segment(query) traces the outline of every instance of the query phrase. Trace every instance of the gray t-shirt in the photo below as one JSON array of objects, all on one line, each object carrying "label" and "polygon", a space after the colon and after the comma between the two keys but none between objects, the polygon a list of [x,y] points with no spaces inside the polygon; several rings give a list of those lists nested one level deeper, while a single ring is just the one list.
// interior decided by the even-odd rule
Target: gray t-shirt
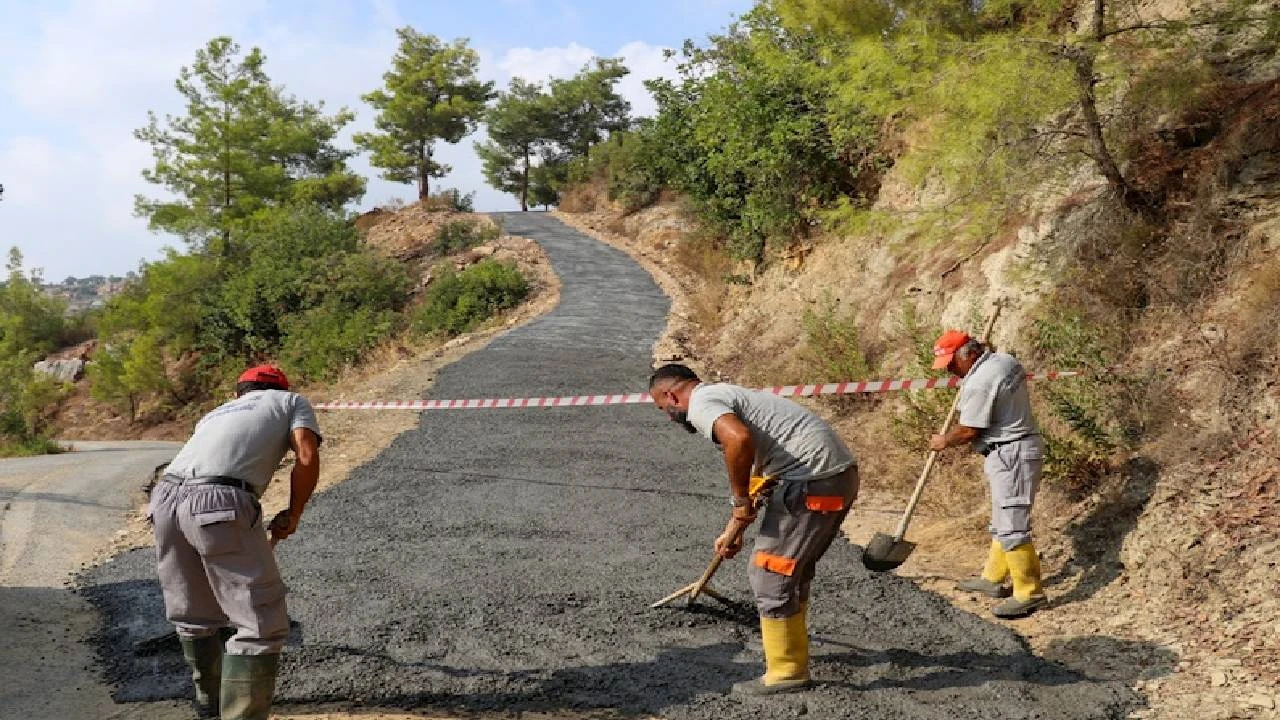
[{"label": "gray t-shirt", "polygon": [[203,417],[197,424],[193,434],[164,472],[186,479],[205,478],[218,476],[238,479],[253,484],[260,494],[266,486],[289,448],[289,436],[295,428],[308,428],[320,436],[316,415],[309,402],[297,393],[277,390],[260,390],[250,392],[220,406]]},{"label": "gray t-shirt", "polygon": [[1025,436],[1038,434],[1038,428],[1032,415],[1024,368],[1016,358],[1004,353],[987,352],[976,361],[965,378],[961,387],[959,424],[981,430],[976,445],[1011,441]]},{"label": "gray t-shirt", "polygon": [[781,480],[813,480],[837,475],[855,463],[854,456],[831,426],[813,413],[793,402],[778,396],[725,383],[703,384],[694,387],[689,402],[688,420],[706,437],[712,440],[715,421],[726,414],[733,414],[749,428],[755,449],[754,474],[775,477]]}]

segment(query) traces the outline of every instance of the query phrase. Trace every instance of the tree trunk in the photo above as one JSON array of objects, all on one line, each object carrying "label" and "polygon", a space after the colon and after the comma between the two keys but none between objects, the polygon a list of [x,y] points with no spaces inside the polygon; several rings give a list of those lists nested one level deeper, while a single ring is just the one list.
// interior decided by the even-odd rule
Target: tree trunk
[{"label": "tree trunk", "polygon": [[224,259],[231,257],[231,249],[230,232],[227,226],[227,215],[232,205],[231,172],[231,148],[229,139],[231,114],[229,102],[224,101],[223,124],[222,130],[223,140],[223,184],[224,196],[222,205],[223,213],[220,219],[222,226],[222,244],[221,253]]},{"label": "tree trunk", "polygon": [[528,212],[528,202],[527,204],[530,174],[530,156],[527,148],[524,154],[524,163],[522,179],[521,194],[521,212]]},{"label": "tree trunk", "polygon": [[419,201],[425,200],[429,198],[429,185],[431,153],[424,143],[419,148],[419,160],[417,168],[418,174],[417,182],[418,186],[418,197]]},{"label": "tree trunk", "polygon": [[[1111,190],[1129,210],[1142,212],[1149,208],[1145,198],[1127,182],[1106,142],[1101,119],[1097,108],[1095,66],[1096,45],[1091,48],[1076,46],[1065,46],[1062,52],[1073,64],[1079,102],[1085,127],[1085,133],[1090,149],[1089,155],[1105,178]],[[1095,7],[1101,5],[1101,0],[1096,0]]]}]

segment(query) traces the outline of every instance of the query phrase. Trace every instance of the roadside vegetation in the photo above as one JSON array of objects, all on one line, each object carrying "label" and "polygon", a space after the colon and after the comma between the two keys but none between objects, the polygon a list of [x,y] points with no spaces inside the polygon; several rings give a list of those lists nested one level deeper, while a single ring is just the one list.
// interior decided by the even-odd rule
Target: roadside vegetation
[{"label": "roadside vegetation", "polygon": [[[1260,136],[1223,145],[1200,189],[1183,184],[1190,155],[1227,131],[1217,113],[1235,98],[1267,92],[1265,85],[1240,81],[1241,67],[1275,52],[1280,23],[1259,4],[1236,1],[1195,5],[1191,14],[1172,20],[1123,2],[1040,0],[1029,2],[872,2],[865,0],[761,0],[723,33],[681,48],[678,78],[649,81],[659,109],[568,164],[563,210],[581,210],[598,191],[624,213],[638,212],[665,198],[678,197],[700,227],[677,242],[678,259],[720,253],[746,270],[732,273],[702,259],[686,266],[717,268],[702,279],[722,297],[745,297],[735,286],[776,266],[791,250],[846,237],[893,238],[899,258],[917,257],[944,243],[963,259],[1005,239],[1045,196],[1068,196],[1084,176],[1101,180],[1086,232],[1091,241],[1044,259],[1060,288],[1043,294],[1030,309],[1028,345],[1037,365],[1098,370],[1125,361],[1138,325],[1171,311],[1191,311],[1240,245],[1218,191],[1226,176],[1259,147]],[[1167,380],[1139,372],[1083,385],[1067,383],[1039,394],[1051,449],[1049,480],[1075,499],[1088,493],[1167,416]],[[888,310],[907,319],[894,328],[826,299],[802,314],[803,347],[789,358],[753,363],[744,375],[782,375],[806,381],[857,378],[879,371],[927,370],[899,350],[885,368],[886,348],[918,348],[943,328],[922,320],[910,299]],[[939,425],[947,407],[945,392],[909,397],[896,404],[891,436],[905,448],[918,446]],[[703,330],[714,336],[723,303],[704,298]],[[875,404],[839,402],[840,413],[875,409]]]},{"label": "roadside vegetation", "polygon": [[[376,114],[375,131],[355,135],[355,148],[342,147],[336,139],[355,113],[296,98],[269,78],[265,54],[256,48],[245,51],[229,37],[213,38],[178,75],[176,86],[185,103],[181,113],[163,118],[153,114],[135,136],[151,146],[153,161],[142,173],[158,192],[135,198],[135,210],[153,229],[178,239],[162,259],[143,264],[126,288],[93,313],[67,315],[65,306],[41,294],[38,277],[25,274],[20,256],[13,250],[0,294],[0,455],[51,452],[54,415],[73,388],[32,371],[33,364],[62,346],[94,339],[86,374],[91,397],[141,427],[194,416],[225,395],[227,379],[249,362],[278,362],[300,383],[330,381],[386,343],[416,343],[471,331],[525,299],[530,286],[515,265],[472,257],[452,259],[500,238],[500,226],[473,215],[472,195],[429,185],[449,170],[433,158],[437,142],[455,143],[477,126],[494,95],[491,84],[476,79],[478,57],[464,40],[449,42],[404,27],[384,85],[363,97]],[[366,180],[349,169],[348,160],[363,149],[385,178],[416,186],[419,210],[445,217],[426,250],[407,258],[369,246],[350,209],[364,194]],[[597,119],[575,119],[582,134]]]}]

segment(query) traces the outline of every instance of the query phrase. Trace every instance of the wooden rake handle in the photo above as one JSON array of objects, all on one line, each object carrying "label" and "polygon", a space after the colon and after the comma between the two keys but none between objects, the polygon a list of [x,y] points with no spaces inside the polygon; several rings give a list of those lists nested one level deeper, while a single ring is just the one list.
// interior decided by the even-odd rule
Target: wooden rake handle
[{"label": "wooden rake handle", "polygon": [[[904,537],[909,523],[919,501],[939,455],[939,451],[930,450],[925,465],[920,475],[903,516],[900,521],[894,534],[894,541],[899,543]],[[980,339],[984,343],[988,342],[994,326],[1002,308],[1002,302],[997,300]],[[949,431],[958,411],[960,396],[958,392],[938,434],[944,435]]]}]

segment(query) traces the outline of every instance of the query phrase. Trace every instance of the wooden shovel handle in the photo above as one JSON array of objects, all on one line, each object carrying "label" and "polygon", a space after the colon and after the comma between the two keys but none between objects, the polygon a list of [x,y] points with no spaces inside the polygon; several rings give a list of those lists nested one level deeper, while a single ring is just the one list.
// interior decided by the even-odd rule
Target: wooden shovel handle
[{"label": "wooden shovel handle", "polygon": [[[894,534],[894,541],[898,542],[904,538],[907,527],[918,503],[936,462],[939,452],[930,450],[925,465],[920,475],[903,516]],[[1002,307],[1002,303],[997,301],[980,339],[984,343],[988,341]],[[945,435],[950,429],[958,410],[960,396],[958,392],[938,434]]]}]

